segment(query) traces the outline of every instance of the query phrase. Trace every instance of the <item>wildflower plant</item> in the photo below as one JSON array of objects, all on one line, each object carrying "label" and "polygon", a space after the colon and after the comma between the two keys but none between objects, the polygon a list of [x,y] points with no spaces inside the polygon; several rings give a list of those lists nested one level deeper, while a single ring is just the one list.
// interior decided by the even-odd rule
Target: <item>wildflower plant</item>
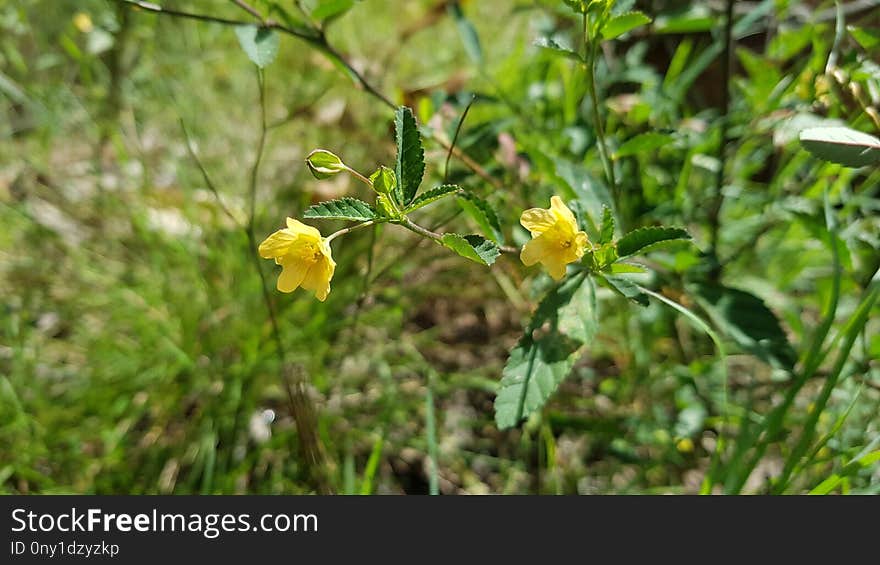
[{"label": "wildflower plant", "polygon": [[[560,195],[553,195],[549,207],[523,210],[519,221],[533,236],[518,252],[524,266],[539,264],[557,284],[542,300],[519,342],[511,351],[502,376],[495,405],[496,421],[500,428],[512,427],[542,407],[568,374],[582,350],[598,330],[598,317],[594,284],[602,284],[641,306],[647,305],[648,297],[626,274],[645,272],[645,268],[627,261],[661,244],[691,238],[684,229],[671,227],[642,227],[614,241],[615,220],[611,209],[605,206],[597,241],[592,242]],[[497,223],[498,215],[487,201],[455,184],[443,184],[420,193],[425,170],[424,151],[416,120],[410,108],[398,107],[395,117],[397,153],[394,169],[381,165],[368,177],[345,164],[341,157],[325,149],[316,149],[307,156],[306,163],[314,177],[321,180],[347,172],[375,191],[374,204],[350,196],[322,202],[305,209],[304,220],[344,220],[356,223],[322,238],[317,229],[287,217],[287,227],[271,234],[259,247],[261,257],[272,259],[283,268],[276,285],[280,292],[291,292],[301,286],[322,301],[326,299],[335,264],[331,258],[330,242],[354,230],[385,223],[399,226],[431,240],[457,254],[490,268],[503,251],[517,252],[496,242],[501,228],[482,234],[437,233],[410,220],[409,214],[453,195],[471,202],[487,227]]]}]

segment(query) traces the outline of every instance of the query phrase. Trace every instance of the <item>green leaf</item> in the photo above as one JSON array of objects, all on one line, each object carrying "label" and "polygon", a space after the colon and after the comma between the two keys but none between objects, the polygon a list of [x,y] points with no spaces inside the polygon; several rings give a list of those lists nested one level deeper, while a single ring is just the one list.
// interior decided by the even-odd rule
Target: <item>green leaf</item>
[{"label": "green leaf", "polygon": [[502,429],[517,425],[521,420],[542,407],[572,369],[583,346],[591,340],[598,327],[595,293],[592,282],[584,277],[571,277],[550,291],[540,304],[522,337],[512,351],[505,366],[494,406],[496,423]]},{"label": "green leaf", "polygon": [[242,48],[250,60],[260,68],[264,68],[274,60],[277,54],[279,46],[279,36],[271,29],[254,25],[240,25],[235,27],[235,32]]},{"label": "green leaf", "polygon": [[447,233],[442,236],[441,240],[443,245],[452,250],[461,256],[487,266],[493,264],[500,254],[498,246],[493,242],[478,235],[463,235],[452,233]]},{"label": "green leaf", "polygon": [[367,203],[355,198],[345,197],[340,199],[322,202],[314,205],[305,210],[303,218],[338,219],[356,221],[366,221],[377,219],[378,215],[374,209]]},{"label": "green leaf", "polygon": [[311,17],[316,20],[321,21],[339,17],[352,8],[354,4],[354,0],[321,0],[311,12]]},{"label": "green leaf", "polygon": [[879,46],[880,46],[880,29],[874,28],[866,28],[857,26],[849,25],[847,29],[856,41],[866,50],[871,50]]},{"label": "green leaf", "polygon": [[621,238],[617,243],[618,255],[621,258],[627,257],[646,250],[656,245],[676,240],[688,240],[692,238],[686,230],[680,228],[659,226],[642,228],[632,231]]},{"label": "green leaf", "polygon": [[455,21],[466,52],[471,59],[478,65],[483,65],[483,56],[479,37],[471,21],[465,15],[459,2],[449,2],[448,9]]},{"label": "green leaf", "polygon": [[345,166],[341,159],[336,155],[329,151],[321,149],[316,149],[309,154],[306,159],[307,166],[314,177],[319,180],[323,180],[346,170]]},{"label": "green leaf", "polygon": [[415,210],[427,205],[448,195],[462,190],[460,186],[452,184],[447,185],[442,185],[426,192],[420,195],[412,201],[406,210],[407,213]]},{"label": "green leaf", "polygon": [[607,282],[609,287],[621,295],[641,306],[645,307],[649,305],[649,298],[640,288],[636,283],[626,278],[608,274],[604,274],[600,276]]},{"label": "green leaf", "polygon": [[821,159],[849,167],[860,167],[880,163],[880,139],[864,133],[844,127],[818,127],[802,130],[799,137],[802,146],[813,155]]},{"label": "green leaf", "polygon": [[665,13],[657,16],[654,23],[654,31],[658,33],[684,34],[695,33],[710,31],[716,24],[717,20],[708,6],[701,4],[694,4],[687,8]]},{"label": "green leaf", "polygon": [[612,158],[616,159],[639,154],[654,150],[667,145],[673,142],[675,138],[671,135],[654,132],[649,132],[634,136],[622,144],[614,154]]},{"label": "green leaf", "polygon": [[383,165],[370,176],[370,180],[372,183],[372,187],[378,194],[388,194],[394,191],[397,185],[396,177],[394,171]]},{"label": "green leaf", "polygon": [[609,271],[614,274],[642,274],[647,273],[647,269],[639,265],[634,264],[617,262],[611,265]]},{"label": "green leaf", "polygon": [[695,285],[696,295],[704,308],[717,326],[744,350],[777,367],[791,370],[797,360],[797,355],[788,341],[787,337],[774,313],[767,307],[761,299],[747,292],[733,288],[708,283]]},{"label": "green leaf", "polygon": [[549,50],[559,55],[579,62],[583,62],[583,57],[578,53],[570,49],[564,47],[549,38],[543,37],[535,40],[534,45],[541,48]]},{"label": "green leaf", "polygon": [[615,224],[614,216],[612,210],[607,206],[603,206],[603,211],[601,228],[599,244],[604,244],[609,243],[613,240]]},{"label": "green leaf", "polygon": [[651,22],[651,18],[639,11],[631,11],[615,16],[606,22],[601,31],[603,39],[608,40],[613,39],[636,28]]},{"label": "green leaf", "polygon": [[407,205],[411,203],[415,197],[422,179],[425,167],[424,158],[424,153],[415,117],[410,109],[406,107],[399,107],[396,112],[395,123],[397,150],[396,175],[398,183],[397,190],[398,199],[402,204]]},{"label": "green leaf", "polygon": [[480,227],[484,234],[497,243],[504,244],[504,237],[499,219],[493,207],[486,201],[470,193],[464,192],[458,197],[458,202],[461,207]]}]

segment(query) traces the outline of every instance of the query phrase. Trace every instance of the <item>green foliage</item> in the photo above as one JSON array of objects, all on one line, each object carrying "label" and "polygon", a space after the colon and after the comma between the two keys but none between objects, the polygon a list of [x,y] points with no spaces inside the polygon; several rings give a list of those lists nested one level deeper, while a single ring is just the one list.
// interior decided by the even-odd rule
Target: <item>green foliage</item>
[{"label": "green foliage", "polygon": [[617,249],[619,257],[624,258],[639,253],[645,252],[659,245],[679,240],[687,240],[691,239],[690,233],[681,228],[657,226],[653,227],[647,227],[638,229],[628,233],[617,242]]},{"label": "green foliage", "polygon": [[250,60],[261,69],[264,68],[274,61],[278,53],[280,41],[278,34],[269,28],[252,25],[236,26],[234,29],[240,45]]},{"label": "green foliage", "polygon": [[614,39],[637,28],[645,25],[651,22],[651,18],[639,11],[632,11],[614,16],[607,21],[603,26],[601,32],[603,39],[608,40]]},{"label": "green foliage", "polygon": [[592,281],[582,275],[568,279],[552,290],[540,303],[524,334],[511,352],[504,369],[495,402],[495,419],[498,427],[502,429],[514,426],[535,411],[540,410],[570,372],[583,346],[591,340],[598,326],[598,318],[595,293]]},{"label": "green foliage", "polygon": [[463,235],[452,233],[447,233],[442,236],[441,241],[443,245],[460,255],[471,260],[484,265],[492,265],[500,254],[500,251],[495,243],[478,235]]},{"label": "green foliage", "polygon": [[410,109],[406,107],[399,107],[395,115],[395,126],[397,149],[397,157],[395,170],[397,181],[397,199],[403,205],[410,205],[415,198],[425,170],[424,153],[415,117]]},{"label": "green foliage", "polygon": [[[870,9],[763,0],[734,13],[731,47],[726,47],[723,3],[638,3],[629,1],[370,3],[336,0],[250,2],[261,19],[231,3],[171,2],[165,7],[220,19],[211,24],[113,2],[22,0],[0,7],[0,162],[0,293],[0,491],[15,493],[306,493],[321,489],[301,448],[314,433],[327,457],[328,490],[352,493],[880,493],[877,469],[878,338],[877,95],[880,90],[876,18]],[[313,222],[332,243],[337,266],[326,303],[305,292],[276,293],[272,260],[255,269],[259,240],[276,231],[285,216],[348,222]],[[517,254],[530,235],[518,225],[522,210],[545,205],[556,194],[570,206],[591,243],[557,288],[540,266],[524,270]],[[302,379],[316,406],[314,426],[300,424],[286,399],[286,379]],[[278,29],[226,26],[228,20],[278,22]],[[324,152],[298,158],[313,147],[333,147],[346,161]],[[524,335],[520,318],[534,310],[534,330]],[[387,162],[394,143],[401,162]]]},{"label": "green foliage", "polygon": [[717,325],[742,348],[771,364],[789,371],[793,369],[797,357],[784,332],[777,318],[761,299],[748,292],[715,284],[698,284],[696,288],[696,294]]},{"label": "green foliage", "polygon": [[423,193],[415,198],[407,207],[407,211],[413,211],[459,191],[462,189],[458,185],[450,184],[445,184]]},{"label": "green foliage", "polygon": [[448,3],[448,9],[456,23],[463,44],[466,52],[472,61],[478,65],[483,65],[483,58],[482,49],[478,35],[473,25],[463,12],[460,2],[455,1]]},{"label": "green foliage", "polygon": [[367,203],[355,198],[345,197],[340,199],[322,202],[314,205],[305,210],[303,214],[304,218],[325,219],[335,219],[357,221],[368,221],[376,219],[379,217],[375,210]]},{"label": "green foliage", "polygon": [[666,134],[654,132],[648,132],[636,136],[628,140],[621,145],[614,154],[614,159],[643,154],[671,144],[674,140],[673,136]]},{"label": "green foliage", "polygon": [[504,244],[504,237],[500,221],[497,213],[489,202],[471,193],[464,192],[459,195],[458,202],[461,207],[480,227],[484,234],[497,244]]},{"label": "green foliage", "polygon": [[325,21],[340,17],[354,6],[354,0],[320,0],[311,11],[311,17],[316,20]]},{"label": "green foliage", "polygon": [[819,127],[804,129],[799,136],[800,142],[803,147],[815,156],[821,159],[849,167],[860,167],[880,163],[880,139],[846,127]]}]

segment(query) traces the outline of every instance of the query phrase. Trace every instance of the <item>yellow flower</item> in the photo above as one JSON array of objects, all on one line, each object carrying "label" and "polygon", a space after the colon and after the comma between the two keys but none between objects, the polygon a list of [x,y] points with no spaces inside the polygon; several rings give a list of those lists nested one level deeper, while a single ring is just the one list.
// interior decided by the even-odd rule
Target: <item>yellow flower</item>
[{"label": "yellow flower", "polygon": [[85,33],[90,33],[93,29],[93,24],[91,19],[89,15],[82,12],[78,12],[73,18],[73,24],[80,32]]},{"label": "yellow flower", "polygon": [[287,218],[287,228],[276,231],[260,244],[259,251],[262,258],[273,258],[283,268],[277,282],[277,290],[288,293],[299,287],[313,291],[315,296],[323,302],[330,291],[330,284],[336,265],[332,258],[329,244],[316,228],[304,224],[292,218]]},{"label": "yellow flower", "polygon": [[535,208],[524,211],[519,222],[530,231],[533,239],[525,244],[520,255],[521,260],[527,267],[540,262],[554,280],[560,280],[565,276],[567,264],[580,260],[584,255],[588,242],[587,233],[578,230],[574,215],[558,196],[552,196],[550,209]]}]

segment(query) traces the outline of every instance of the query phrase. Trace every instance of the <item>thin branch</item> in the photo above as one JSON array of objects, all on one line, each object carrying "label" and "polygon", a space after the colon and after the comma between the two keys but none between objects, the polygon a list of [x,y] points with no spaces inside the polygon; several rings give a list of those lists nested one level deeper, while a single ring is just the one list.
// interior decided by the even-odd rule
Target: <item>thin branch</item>
[{"label": "thin branch", "polygon": [[[323,52],[340,63],[349,75],[358,85],[365,92],[390,109],[395,110],[397,105],[375,87],[334,47],[327,40],[322,30],[313,28],[311,35],[283,25],[276,21],[260,17],[260,23],[263,27],[285,33],[302,40]],[[232,26],[253,25],[252,22],[231,19],[169,9],[153,3],[140,0],[113,0],[117,2],[126,4],[134,8],[139,8],[154,14],[191,19],[206,22]],[[502,189],[504,185],[501,181],[493,177],[480,165],[462,151],[445,140],[433,137],[440,146],[449,151],[467,167],[478,176],[498,189]]]},{"label": "thin branch", "polygon": [[263,17],[258,11],[242,0],[232,0],[233,3],[239,7],[264,24],[267,22]]},{"label": "thin branch", "polygon": [[472,95],[471,98],[461,116],[458,123],[446,157],[444,169],[444,178],[443,183],[448,184],[449,164],[453,150],[455,147],[463,125],[471,107],[475,100],[475,95]]},{"label": "thin branch", "polygon": [[202,176],[203,180],[208,188],[214,196],[222,210],[238,228],[244,229],[247,232],[246,227],[241,225],[229,208],[224,203],[215,185],[211,180],[207,171],[197,154],[194,147],[190,136],[183,119],[179,117],[179,123],[184,136],[186,147],[190,156],[194,161]]}]

